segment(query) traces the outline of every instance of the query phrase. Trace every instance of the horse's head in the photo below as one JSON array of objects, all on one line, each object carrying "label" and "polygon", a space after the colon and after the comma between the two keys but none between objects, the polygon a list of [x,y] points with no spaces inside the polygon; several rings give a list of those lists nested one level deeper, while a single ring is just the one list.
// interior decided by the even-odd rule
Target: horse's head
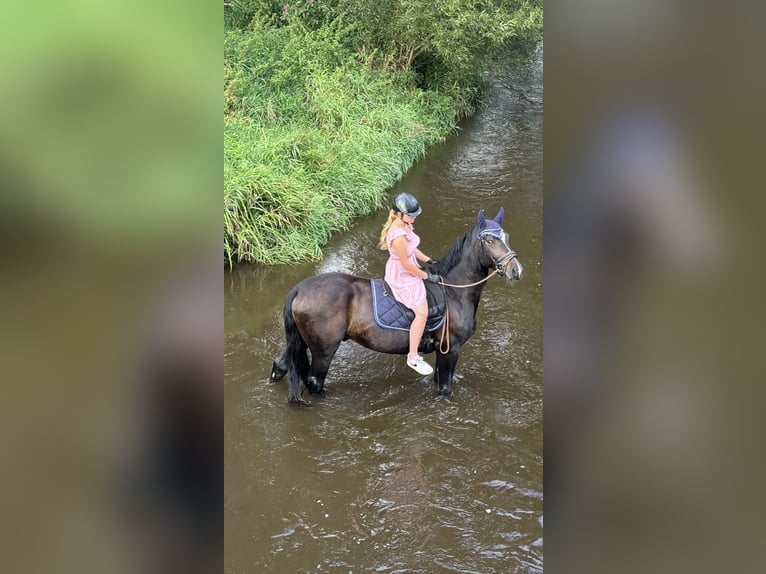
[{"label": "horse's head", "polygon": [[477,238],[481,243],[482,255],[485,259],[482,263],[488,267],[494,266],[498,274],[517,281],[522,278],[523,268],[517,257],[517,253],[508,246],[509,236],[501,226],[505,210],[501,207],[494,218],[488,220],[484,215],[483,210],[478,212],[477,221]]}]

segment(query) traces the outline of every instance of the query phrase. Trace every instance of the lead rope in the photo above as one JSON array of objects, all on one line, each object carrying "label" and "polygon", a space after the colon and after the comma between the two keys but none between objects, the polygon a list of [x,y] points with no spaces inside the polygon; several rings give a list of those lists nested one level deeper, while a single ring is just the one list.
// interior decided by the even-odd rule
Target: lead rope
[{"label": "lead rope", "polygon": [[[439,348],[440,353],[444,355],[450,352],[450,347],[449,324],[449,312],[448,305],[445,309],[445,313],[444,322],[442,326],[441,334],[441,338]],[[444,344],[446,338],[446,345]]]}]

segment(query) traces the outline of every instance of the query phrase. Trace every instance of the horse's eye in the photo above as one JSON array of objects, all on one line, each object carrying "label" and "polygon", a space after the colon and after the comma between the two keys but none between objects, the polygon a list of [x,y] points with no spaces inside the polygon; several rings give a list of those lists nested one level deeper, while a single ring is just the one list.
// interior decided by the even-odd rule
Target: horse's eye
[{"label": "horse's eye", "polygon": [[485,241],[489,244],[492,244],[494,241],[495,240],[491,237],[485,237]]}]

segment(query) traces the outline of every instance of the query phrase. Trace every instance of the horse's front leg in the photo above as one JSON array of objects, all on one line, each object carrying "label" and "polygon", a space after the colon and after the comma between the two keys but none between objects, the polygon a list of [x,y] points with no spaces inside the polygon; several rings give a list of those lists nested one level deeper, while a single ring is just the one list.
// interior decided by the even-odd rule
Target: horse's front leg
[{"label": "horse's front leg", "polygon": [[449,396],[452,392],[452,381],[459,354],[459,350],[452,348],[448,354],[442,354],[437,351],[436,366],[434,377],[435,382],[438,386],[439,395],[444,396]]}]

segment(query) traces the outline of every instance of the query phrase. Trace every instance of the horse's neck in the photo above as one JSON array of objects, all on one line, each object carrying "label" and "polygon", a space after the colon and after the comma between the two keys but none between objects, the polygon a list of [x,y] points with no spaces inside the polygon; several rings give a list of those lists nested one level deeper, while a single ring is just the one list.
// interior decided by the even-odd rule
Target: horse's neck
[{"label": "horse's neck", "polygon": [[[486,278],[488,274],[488,269],[480,265],[476,259],[465,257],[447,273],[444,279],[446,283],[457,285],[467,285],[478,282]],[[452,289],[459,299],[467,301],[475,307],[477,306],[486,283],[482,283],[471,287]]]},{"label": "horse's neck", "polygon": [[451,276],[456,280],[466,284],[475,282],[485,278],[488,273],[488,269],[482,266],[476,253],[470,252],[474,250],[472,248],[471,251],[466,250],[461,258],[447,274],[447,278]]}]

